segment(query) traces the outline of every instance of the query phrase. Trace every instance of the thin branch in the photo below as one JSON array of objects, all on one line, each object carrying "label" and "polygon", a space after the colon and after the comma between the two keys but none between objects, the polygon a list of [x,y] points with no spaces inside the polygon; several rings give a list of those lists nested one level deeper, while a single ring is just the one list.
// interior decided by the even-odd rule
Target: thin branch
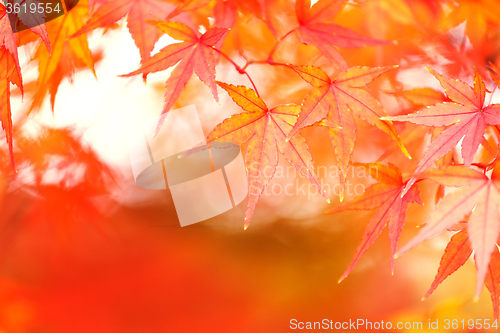
[{"label": "thin branch", "polygon": [[295,32],[297,28],[294,28],[283,36],[276,42],[266,60],[256,61],[247,58],[245,54],[240,51],[240,55],[246,60],[246,64],[242,67],[232,60],[230,57],[220,50],[212,46],[211,48],[218,53],[232,64],[239,74],[246,75],[248,79],[252,85],[254,90],[260,98],[258,91],[254,82],[246,70],[250,65],[255,64],[265,64],[273,66],[282,66],[290,68],[292,67],[288,64],[275,62],[273,58],[280,44],[289,36],[294,32]]},{"label": "thin branch", "polygon": [[211,48],[222,56],[232,64],[239,73],[240,74],[244,74],[246,73],[244,69],[243,69],[237,64],[227,55],[220,50],[212,46]]},{"label": "thin branch", "polygon": [[273,58],[278,48],[285,39],[289,36],[296,31],[297,27],[287,33],[276,42],[267,58],[268,62],[273,62]]},{"label": "thin branch", "polygon": [[237,64],[227,55],[221,51],[214,47],[211,47],[211,48],[222,56],[232,64],[238,72],[239,74],[246,75],[252,85],[254,90],[259,97],[260,97],[260,95],[253,80],[252,80],[250,76],[246,71],[246,67],[248,67],[248,61],[247,64],[244,68],[241,67]]},{"label": "thin branch", "polygon": [[245,74],[251,83],[255,92],[256,92],[257,96],[260,97],[260,95],[258,91],[256,86],[250,76],[247,72],[243,73]]}]

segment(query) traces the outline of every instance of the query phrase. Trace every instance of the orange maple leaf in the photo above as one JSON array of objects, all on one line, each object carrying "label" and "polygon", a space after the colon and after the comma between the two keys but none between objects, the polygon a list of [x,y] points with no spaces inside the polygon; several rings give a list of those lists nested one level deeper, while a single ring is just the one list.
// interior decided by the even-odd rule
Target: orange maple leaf
[{"label": "orange maple leaf", "polygon": [[92,54],[89,47],[85,33],[74,38],[69,37],[83,26],[83,21],[88,14],[87,1],[81,0],[78,5],[64,15],[46,24],[51,42],[52,54],[40,47],[36,50],[36,56],[39,60],[38,64],[39,74],[37,82],[37,88],[33,100],[30,111],[36,110],[41,107],[48,92],[51,94],[51,105],[53,111],[54,109],[55,97],[62,79],[66,77],[71,80],[74,74],[77,64],[82,63],[96,76]]},{"label": "orange maple leaf", "polygon": [[188,0],[180,4],[171,12],[168,15],[165,19],[167,21],[182,13],[200,8],[206,5],[211,1],[209,0]]},{"label": "orange maple leaf", "polygon": [[445,28],[449,28],[454,27],[465,22],[465,30],[473,45],[477,46],[481,46],[485,39],[486,39],[488,28],[498,27],[498,23],[500,20],[500,5],[497,1],[485,0],[479,0],[475,1],[460,1],[453,4],[451,12],[442,20],[441,25]]},{"label": "orange maple leaf", "polygon": [[418,88],[407,90],[398,91],[392,92],[385,92],[395,96],[403,98],[409,102],[412,106],[421,108],[429,105],[443,102],[448,101],[447,97],[441,92],[431,88],[425,87],[427,88]]},{"label": "orange maple leaf", "polygon": [[227,91],[235,103],[239,105],[245,112],[232,116],[216,126],[207,138],[207,142],[222,141],[235,143],[239,145],[249,141],[246,162],[248,173],[249,197],[248,206],[245,217],[245,229],[248,227],[259,199],[265,188],[273,177],[278,163],[278,150],[289,163],[293,166],[306,178],[311,181],[321,194],[326,198],[326,194],[322,189],[314,170],[312,157],[305,139],[298,135],[287,141],[287,136],[296,120],[301,108],[294,104],[278,105],[270,110],[261,98],[250,88],[217,82],[220,87]]},{"label": "orange maple leaf", "polygon": [[[397,244],[401,234],[405,221],[408,204],[414,202],[422,204],[419,193],[418,187],[414,184],[409,192],[401,196],[402,191],[406,184],[403,180],[401,172],[398,168],[391,163],[387,166],[380,163],[355,163],[352,165],[363,167],[372,177],[380,182],[369,187],[362,195],[358,196],[351,201],[340,205],[326,212],[326,214],[334,214],[348,210],[366,210],[377,209],[376,213],[370,220],[363,233],[362,240],[356,251],[354,258],[346,271],[339,280],[339,283],[347,277],[359,261],[362,255],[371,247],[381,234],[386,225],[388,225],[392,254],[396,253]],[[391,261],[391,270],[394,271],[394,257]]]},{"label": "orange maple leaf", "polygon": [[491,259],[488,270],[485,280],[485,286],[490,292],[493,305],[494,313],[494,318],[499,319],[500,310],[499,312],[500,303],[500,253],[497,247],[492,254]]},{"label": "orange maple leaf", "polygon": [[455,186],[460,188],[444,197],[430,215],[425,225],[417,236],[397,252],[398,256],[424,241],[437,235],[447,230],[470,214],[467,223],[467,228],[472,247],[474,251],[478,271],[477,276],[476,297],[480,296],[492,254],[496,247],[496,243],[500,229],[500,212],[497,205],[500,200],[500,164],[497,163],[490,177],[480,172],[461,165],[449,166],[421,174],[422,178],[431,180],[445,186]]},{"label": "orange maple leaf", "polygon": [[[464,265],[471,256],[473,252],[470,242],[466,223],[460,223],[452,229],[460,231],[453,235],[446,248],[441,260],[438,272],[431,286],[422,299],[428,298],[445,279]],[[499,319],[500,295],[500,253],[497,247],[493,251],[484,283],[486,287],[490,292],[494,310],[494,318]]]},{"label": "orange maple leaf", "polygon": [[356,138],[356,127],[352,113],[385,132],[391,135],[405,155],[409,157],[409,155],[391,121],[380,120],[386,113],[378,101],[369,93],[363,87],[382,74],[399,66],[374,68],[364,67],[354,67],[341,73],[333,80],[318,67],[310,66],[293,66],[294,70],[305,80],[316,88],[305,97],[302,103],[301,112],[298,119],[289,135],[290,138],[303,128],[315,124],[320,123],[328,127],[340,170],[341,193],[339,200],[343,201],[343,190],[350,159]]},{"label": "orange maple leaf", "polygon": [[430,288],[426,293],[423,298],[424,299],[428,298],[445,279],[465,264],[473,252],[470,246],[467,230],[464,229],[453,236],[447,246],[444,254],[441,260],[438,272]]}]

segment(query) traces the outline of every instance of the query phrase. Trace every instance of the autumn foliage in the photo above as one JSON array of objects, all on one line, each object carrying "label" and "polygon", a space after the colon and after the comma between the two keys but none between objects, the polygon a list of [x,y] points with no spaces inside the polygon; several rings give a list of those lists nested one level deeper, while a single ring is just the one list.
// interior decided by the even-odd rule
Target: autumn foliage
[{"label": "autumn foliage", "polygon": [[[427,240],[447,232],[453,233],[443,256],[435,279],[425,297],[429,297],[439,284],[473,257],[477,270],[476,299],[485,285],[491,294],[495,318],[499,317],[500,295],[500,254],[498,248],[500,228],[500,104],[494,103],[500,84],[500,3],[486,0],[383,0],[377,1],[309,0],[81,0],[77,7],[58,19],[20,33],[12,33],[4,6],[0,5],[0,117],[7,144],[13,178],[20,166],[35,165],[42,169],[42,157],[29,156],[26,140],[12,122],[11,93],[21,93],[30,105],[30,113],[38,112],[48,97],[53,111],[61,82],[73,79],[75,72],[85,70],[99,77],[94,65],[105,55],[90,50],[87,36],[95,31],[108,32],[124,21],[142,59],[136,70],[121,75],[123,80],[141,79],[147,84],[149,74],[170,70],[164,89],[164,107],[157,113],[163,115],[154,133],[159,131],[168,112],[191,103],[189,97],[193,90],[208,91],[218,103],[221,94],[228,95],[240,111],[215,126],[207,136],[207,142],[233,142],[244,148],[248,176],[249,196],[243,224],[245,229],[250,226],[264,190],[271,183],[281,156],[319,191],[325,202],[331,203],[325,214],[340,214],[345,211],[373,210],[353,259],[340,280],[345,280],[387,226],[390,243],[392,272],[396,258]],[[319,143],[332,147],[339,173],[340,194],[332,198],[323,190],[320,178],[315,172],[312,142]],[[365,169],[373,180],[362,195],[350,197],[345,192],[349,169],[355,167]],[[421,230],[412,240],[398,247],[402,233],[415,227],[406,223],[409,207],[425,204],[432,207],[420,222]],[[88,191],[101,194],[113,182],[112,171],[100,165],[89,170],[99,180],[92,189],[84,188],[72,195],[85,197]],[[30,63],[38,67],[38,80],[24,83],[17,49],[30,45],[33,51]],[[176,40],[152,55],[155,45],[164,34]],[[50,132],[71,143],[66,149],[78,149],[68,133]],[[421,186],[431,187],[435,195],[422,196]],[[82,201],[88,214],[95,214],[90,202]],[[96,166],[90,151],[81,158]],[[358,150],[369,157],[354,154]]]}]

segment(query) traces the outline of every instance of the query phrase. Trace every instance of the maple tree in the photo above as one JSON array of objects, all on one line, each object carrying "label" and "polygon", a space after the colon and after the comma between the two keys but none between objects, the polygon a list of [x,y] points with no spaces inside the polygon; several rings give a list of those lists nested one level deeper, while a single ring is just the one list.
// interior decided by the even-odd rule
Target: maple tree
[{"label": "maple tree", "polygon": [[[31,104],[30,113],[41,110],[48,96],[53,113],[60,85],[66,80],[72,81],[76,71],[88,70],[98,79],[95,65],[104,55],[90,48],[87,35],[103,27],[105,33],[119,25],[122,18],[140,56],[140,63],[133,72],[121,74],[124,80],[140,74],[147,85],[147,75],[172,69],[165,85],[163,106],[155,135],[169,111],[190,103],[186,100],[194,74],[203,83],[195,89],[208,89],[217,103],[222,89],[242,111],[222,121],[207,135],[207,142],[232,142],[246,149],[245,161],[247,169],[249,196],[243,225],[248,228],[265,189],[272,182],[281,154],[332,206],[325,213],[331,215],[348,211],[373,210],[352,261],[340,280],[348,276],[387,226],[391,250],[391,272],[395,270],[395,258],[427,240],[446,232],[453,233],[441,261],[437,275],[425,298],[473,255],[477,271],[476,299],[485,287],[491,292],[495,318],[499,317],[500,295],[500,253],[498,249],[500,226],[500,104],[493,103],[500,86],[500,20],[498,3],[489,0],[473,1],[383,0],[379,1],[309,0],[83,0],[75,7],[57,19],[18,33],[13,33],[5,5],[0,3],[0,115],[12,171],[16,170],[16,161],[22,161],[24,168],[43,165],[42,157],[26,158],[26,142],[17,144],[12,114],[11,98],[16,88]],[[335,155],[340,187],[337,200],[326,193],[314,168],[313,142],[323,141],[322,130],[329,135],[329,146]],[[420,221],[425,224],[414,238],[398,250],[398,242],[404,231],[413,229],[406,222],[410,203],[430,205],[434,209]],[[345,202],[348,171],[352,167],[363,168],[376,182],[359,195]],[[29,63],[38,68],[37,82],[24,83],[17,49],[31,46]],[[156,44],[164,33],[177,41],[152,54]],[[445,92],[431,87],[432,81],[422,68],[427,68]],[[435,196],[424,196],[421,188],[436,186]],[[240,75],[246,84],[228,82],[234,79],[228,72]],[[92,172],[109,174],[109,169],[100,166]],[[416,71],[428,81],[413,77]],[[69,134],[59,139],[68,142]]]}]

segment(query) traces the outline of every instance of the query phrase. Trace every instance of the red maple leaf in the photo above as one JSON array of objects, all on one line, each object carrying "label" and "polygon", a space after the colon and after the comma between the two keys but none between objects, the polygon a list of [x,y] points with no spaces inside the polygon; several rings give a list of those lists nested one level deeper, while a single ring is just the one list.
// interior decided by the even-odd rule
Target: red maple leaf
[{"label": "red maple leaf", "polygon": [[478,271],[477,276],[476,298],[480,295],[487,273],[492,254],[496,248],[496,244],[500,230],[500,211],[497,206],[500,201],[500,165],[498,162],[493,170],[491,177],[486,176],[485,174],[461,165],[449,166],[421,174],[422,178],[434,181],[444,186],[455,186],[460,188],[445,196],[434,209],[420,233],[397,252],[398,256],[424,241],[437,235],[452,227],[470,214],[467,223],[467,229],[476,261]]},{"label": "red maple leaf", "polygon": [[[13,130],[11,109],[10,102],[10,83],[17,85],[23,93],[23,86],[18,54],[17,50],[18,46],[17,37],[12,30],[10,22],[4,5],[0,3],[0,120],[2,123],[2,127],[6,134],[6,138],[9,148],[12,166],[16,171],[13,149]],[[48,39],[47,32],[44,26],[38,26],[30,29],[30,30],[39,35],[45,43],[48,50],[50,50],[50,43]]]},{"label": "red maple leaf", "polygon": [[[147,24],[146,21],[151,20],[165,20],[168,14],[169,17],[177,16],[185,11],[195,9],[205,5],[208,1],[191,0],[177,6],[165,1],[159,0],[108,0],[103,3],[91,16],[88,20],[72,37],[75,37],[100,27],[106,27],[115,23],[127,15],[127,26],[137,47],[138,47],[143,62],[148,60],[155,44],[161,36],[159,30],[153,25]],[[190,24],[190,20],[184,17],[178,17],[177,20],[185,24]]]},{"label": "red maple leaf", "polygon": [[311,7],[311,0],[296,0],[296,13],[299,24],[297,31],[302,42],[306,44],[312,44],[318,48],[324,56],[334,63],[338,64],[340,68],[344,70],[348,68],[347,64],[340,53],[336,50],[335,46],[348,48],[355,47],[381,45],[391,44],[393,42],[373,39],[365,37],[345,27],[330,22],[342,9],[347,1],[343,0],[319,0]]},{"label": "red maple leaf", "polygon": [[236,18],[238,7],[239,7],[245,12],[251,13],[253,15],[257,18],[263,21],[274,36],[278,39],[278,35],[274,26],[271,20],[272,15],[269,6],[272,1],[266,0],[217,0],[214,6],[214,16],[218,27],[231,28]]},{"label": "red maple leaf", "polygon": [[[360,259],[363,254],[368,250],[379,237],[386,225],[388,225],[392,254],[396,253],[397,244],[401,234],[405,221],[408,204],[414,202],[421,204],[418,188],[416,184],[403,196],[401,194],[406,184],[403,180],[401,172],[397,167],[391,164],[387,166],[380,163],[370,163],[366,164],[356,163],[352,165],[363,167],[372,177],[380,182],[367,188],[363,194],[326,212],[326,214],[334,214],[348,210],[366,210],[377,209],[376,213],[370,220],[363,233],[361,244],[358,247],[354,257],[346,272],[341,277],[339,282],[343,280],[348,276]],[[391,261],[391,270],[394,271],[394,257]]]},{"label": "red maple leaf", "polygon": [[410,179],[403,194],[409,189],[416,180],[417,175],[433,165],[438,160],[453,149],[462,139],[462,155],[465,166],[470,166],[473,160],[474,155],[483,141],[487,125],[500,125],[500,105],[494,104],[484,106],[486,89],[482,78],[476,70],[473,88],[461,81],[448,78],[439,74],[431,69],[427,68],[440,82],[452,103],[439,103],[415,113],[403,116],[383,117],[384,120],[401,121],[408,121],[420,125],[436,127],[451,126],[438,135],[426,150],[415,171],[415,175]]},{"label": "red maple leaf", "polygon": [[[173,66],[180,62],[172,72],[166,83],[165,98],[165,104],[162,113],[164,115],[172,108],[175,102],[179,97],[194,72],[211,90],[216,101],[218,102],[218,97],[217,88],[215,82],[215,68],[216,62],[215,53],[212,47],[227,34],[228,29],[222,28],[212,28],[208,30],[202,35],[198,32],[193,30],[187,26],[176,22],[148,22],[157,26],[173,38],[182,41],[181,43],[171,44],[161,50],[151,58],[143,62],[141,68],[124,76],[131,76],[139,74],[147,74],[163,70]],[[164,118],[161,118],[155,132],[156,134],[163,123]]]},{"label": "red maple leaf", "polygon": [[356,138],[356,127],[352,113],[390,135],[396,142],[405,155],[409,156],[396,131],[391,121],[382,121],[381,117],[386,113],[378,101],[367,91],[363,89],[366,85],[382,74],[397,67],[379,67],[375,68],[363,67],[354,67],[341,73],[333,80],[318,67],[310,66],[293,66],[294,70],[305,80],[316,88],[305,97],[302,103],[301,112],[298,119],[289,135],[290,138],[303,128],[319,123],[328,127],[340,170],[340,177],[341,187],[340,200],[343,201],[343,190],[345,182],[345,176],[349,167],[350,157],[353,151]]}]

